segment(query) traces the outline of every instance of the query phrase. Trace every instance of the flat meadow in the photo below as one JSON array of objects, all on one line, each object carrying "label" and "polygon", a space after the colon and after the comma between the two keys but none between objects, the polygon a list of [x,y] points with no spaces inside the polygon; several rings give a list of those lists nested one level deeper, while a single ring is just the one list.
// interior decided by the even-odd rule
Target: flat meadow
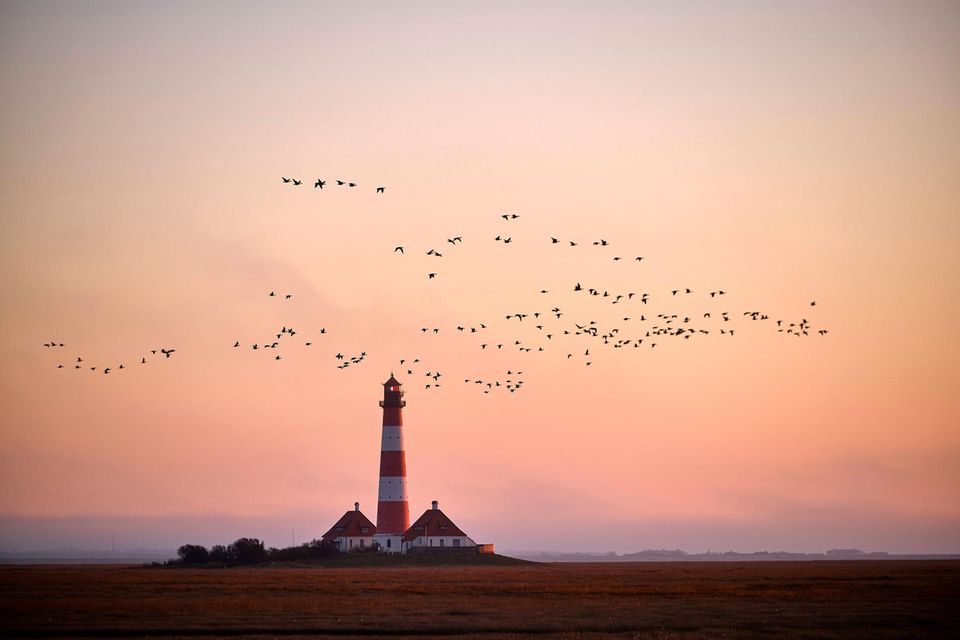
[{"label": "flat meadow", "polygon": [[437,638],[802,638],[929,638],[960,637],[960,561],[887,561],[600,563],[525,563],[508,566],[476,566],[160,568],[125,565],[0,565],[0,635],[6,637],[259,636]]}]

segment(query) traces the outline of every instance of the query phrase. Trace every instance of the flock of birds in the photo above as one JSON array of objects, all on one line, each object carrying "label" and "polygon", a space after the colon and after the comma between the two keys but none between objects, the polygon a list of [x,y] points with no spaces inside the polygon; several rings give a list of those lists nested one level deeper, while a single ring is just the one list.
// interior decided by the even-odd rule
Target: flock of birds
[{"label": "flock of birds", "polygon": [[[482,351],[528,354],[557,351],[565,361],[574,360],[590,367],[599,348],[627,349],[653,348],[669,339],[687,341],[715,334],[732,338],[736,332],[734,318],[739,316],[754,323],[775,325],[778,333],[798,338],[816,335],[825,336],[830,330],[814,327],[806,317],[792,319],[774,318],[770,313],[751,309],[734,314],[727,310],[712,308],[696,313],[646,313],[655,297],[650,291],[614,291],[577,282],[570,285],[571,292],[588,300],[622,306],[624,310],[615,321],[602,324],[595,319],[567,320],[573,313],[555,305],[537,309],[513,309],[503,315],[505,323],[523,325],[534,337],[514,332],[509,338],[492,334],[488,322],[462,323],[449,328],[456,335],[476,338],[475,347]],[[294,346],[308,350],[322,336],[329,335],[325,326],[302,335],[300,330],[285,324],[267,338],[252,342],[233,340],[233,348],[268,353],[274,361],[285,360],[280,346]],[[522,371],[511,368],[494,380],[472,376],[463,377],[464,383],[475,386],[486,394],[501,390],[516,394],[523,386]],[[434,367],[427,370],[420,357],[398,359],[396,366],[408,375],[423,375],[425,390],[442,389],[442,373]],[[698,291],[685,286],[670,289],[662,294],[664,300],[702,296],[708,302],[719,304],[728,293],[722,289]],[[337,369],[343,370],[363,364],[368,354],[362,350],[358,355],[339,352],[332,358]],[[78,355],[73,369],[106,373],[128,369],[121,362],[115,366],[91,365]],[[547,236],[544,241],[550,245],[579,246],[579,241]],[[448,332],[439,326],[421,326],[420,334],[435,336]],[[462,235],[445,238],[450,251],[465,241]],[[592,246],[607,250],[614,245],[603,237],[591,241]],[[164,348],[148,350],[153,354],[169,359],[176,349]],[[290,302],[294,294],[271,291],[266,296]],[[521,218],[518,213],[504,213],[499,217],[512,225]],[[440,261],[446,251],[429,248],[424,254]],[[512,236],[501,234],[493,238],[496,243],[513,244]],[[282,177],[282,183],[297,187],[303,183],[300,179]],[[395,245],[392,253],[403,256],[407,253],[404,245]],[[65,344],[50,340],[43,347],[61,349]],[[336,179],[337,186],[356,187],[358,183]],[[629,254],[632,262],[641,263],[645,256]],[[313,187],[321,189],[328,183],[318,178]],[[429,271],[426,276],[431,280],[437,278],[439,271]],[[613,262],[624,260],[624,255],[612,255]],[[571,340],[583,341],[575,348],[570,348]],[[148,364],[147,356],[141,356],[140,365]],[[550,290],[540,289],[538,294],[549,295]],[[376,187],[376,193],[384,193],[385,187]],[[809,301],[809,307],[816,307],[816,301]],[[63,362],[57,368],[67,368]]]},{"label": "flock of birds", "polygon": [[[302,180],[295,178],[281,177],[283,183],[293,186],[300,186],[304,183]],[[338,186],[346,186],[349,188],[353,188],[359,186],[358,183],[336,179],[335,181]],[[316,188],[322,189],[327,185],[327,181],[317,178],[313,185]],[[375,192],[378,193],[385,193],[385,186],[377,186]]]},{"label": "flock of birds", "polygon": [[[127,368],[122,362],[112,366],[107,366],[100,364],[92,364],[86,361],[83,357],[78,355],[72,364],[74,371],[88,370],[94,373],[110,374],[113,371],[119,371]],[[169,359],[177,349],[169,348],[148,349],[150,355],[155,355],[159,352],[162,357]],[[50,343],[45,343],[43,347],[53,347],[60,348],[65,347],[63,343],[51,341]],[[141,355],[139,363],[141,365],[149,364],[146,355]],[[62,369],[68,368],[68,365],[61,362],[55,368]]]}]

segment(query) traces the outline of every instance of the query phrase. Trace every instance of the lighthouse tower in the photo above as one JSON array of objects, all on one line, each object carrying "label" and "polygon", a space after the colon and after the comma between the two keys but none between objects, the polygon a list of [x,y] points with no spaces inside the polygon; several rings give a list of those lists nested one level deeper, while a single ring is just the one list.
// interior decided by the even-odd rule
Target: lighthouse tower
[{"label": "lighthouse tower", "polygon": [[401,537],[410,526],[402,420],[402,409],[405,405],[401,385],[392,375],[384,385],[384,396],[380,404],[383,409],[383,414],[379,482],[379,492],[375,540],[383,551],[394,553],[401,552]]}]

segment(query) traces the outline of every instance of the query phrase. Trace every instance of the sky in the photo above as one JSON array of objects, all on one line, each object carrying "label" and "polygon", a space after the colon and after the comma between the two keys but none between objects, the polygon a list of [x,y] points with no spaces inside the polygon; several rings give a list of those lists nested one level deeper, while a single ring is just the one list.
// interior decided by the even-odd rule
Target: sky
[{"label": "sky", "polygon": [[[404,420],[412,518],[435,501],[470,537],[503,550],[632,551],[649,548],[818,551],[840,548],[926,553],[960,552],[960,256],[960,8],[952,2],[446,2],[384,3],[4,2],[0,10],[0,479],[0,550],[103,549],[170,548],[256,537],[275,547],[319,537],[354,503],[375,518],[383,382],[394,372],[406,391]],[[656,328],[693,328],[692,336],[658,334]],[[336,353],[364,360],[342,369]],[[277,350],[252,349],[279,334]]]}]

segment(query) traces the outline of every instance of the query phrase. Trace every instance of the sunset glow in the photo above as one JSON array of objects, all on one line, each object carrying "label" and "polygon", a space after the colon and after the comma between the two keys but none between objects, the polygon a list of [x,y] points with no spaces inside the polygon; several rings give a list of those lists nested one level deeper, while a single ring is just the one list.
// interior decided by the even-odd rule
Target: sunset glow
[{"label": "sunset glow", "polygon": [[[960,251],[960,11],[955,3],[413,3],[7,3],[0,7],[0,75],[4,92],[0,153],[0,550],[108,549],[115,534],[124,548],[163,549],[255,536],[276,547],[317,538],[358,500],[369,518],[376,514],[384,381],[393,373],[403,386],[407,484],[412,520],[436,501],[473,539],[508,550],[629,551],[651,548],[821,551],[832,548],[939,553],[960,551]],[[671,321],[709,333],[644,336]],[[809,336],[778,332],[777,320],[809,326]],[[574,335],[594,320],[599,336]]]}]

